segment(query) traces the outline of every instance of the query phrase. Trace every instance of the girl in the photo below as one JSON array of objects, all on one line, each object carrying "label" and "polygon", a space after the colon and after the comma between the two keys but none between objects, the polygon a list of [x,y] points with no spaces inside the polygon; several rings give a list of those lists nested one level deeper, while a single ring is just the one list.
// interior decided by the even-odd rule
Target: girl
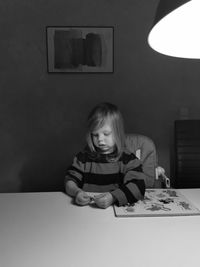
[{"label": "girl", "polygon": [[76,155],[71,166],[68,168],[65,180],[65,187],[67,194],[73,197],[78,205],[86,205],[90,203],[91,199],[87,192],[103,192],[94,198],[96,205],[100,208],[106,208],[114,203],[115,203],[119,206],[129,203],[131,204],[143,198],[145,193],[145,175],[142,170],[141,162],[137,159],[135,155],[129,152],[125,147],[125,138],[122,115],[115,105],[108,103],[101,103],[92,110],[88,117],[87,123],[88,129],[86,138],[87,144],[86,148]]}]

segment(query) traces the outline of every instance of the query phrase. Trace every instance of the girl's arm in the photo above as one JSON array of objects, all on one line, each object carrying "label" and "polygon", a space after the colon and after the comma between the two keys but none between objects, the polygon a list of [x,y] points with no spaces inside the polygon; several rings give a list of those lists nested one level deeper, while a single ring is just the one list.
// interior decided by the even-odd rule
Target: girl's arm
[{"label": "girl's arm", "polygon": [[123,183],[119,184],[119,188],[111,192],[111,194],[115,197],[116,201],[116,203],[120,206],[127,204],[127,203],[132,204],[144,198],[145,190],[145,185],[146,175],[143,173],[141,161],[133,154],[129,154],[125,156],[127,157],[122,162],[124,166],[124,174]]},{"label": "girl's arm", "polygon": [[83,153],[79,153],[74,159],[72,164],[68,169],[65,178],[65,189],[67,194],[73,197],[74,197],[76,203],[81,206],[86,205],[90,203],[90,198],[86,192],[85,192],[81,189],[83,185],[83,178],[85,166],[84,155]]},{"label": "girl's arm", "polygon": [[68,180],[67,182],[66,180],[65,186],[65,190],[67,194],[73,197],[75,197],[80,190],[81,192],[81,188],[78,187],[76,183],[72,180]]},{"label": "girl's arm", "polygon": [[80,188],[82,188],[83,182],[84,168],[84,164],[81,159],[82,152],[81,154],[81,152],[75,156],[71,165],[72,166],[69,166],[66,172],[65,181],[65,187],[66,193],[70,195],[71,196],[75,196]]},{"label": "girl's arm", "polygon": [[89,195],[80,188],[77,185],[73,180],[68,180],[65,185],[65,189],[68,195],[69,195],[75,198],[75,202],[79,205],[83,206],[88,204],[90,203],[90,199]]}]

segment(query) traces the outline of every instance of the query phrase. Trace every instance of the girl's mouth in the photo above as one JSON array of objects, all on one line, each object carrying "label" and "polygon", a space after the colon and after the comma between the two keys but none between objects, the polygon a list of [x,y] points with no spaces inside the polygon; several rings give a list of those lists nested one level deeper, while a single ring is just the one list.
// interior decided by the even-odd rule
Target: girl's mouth
[{"label": "girl's mouth", "polygon": [[106,149],[109,148],[105,145],[99,145],[99,148],[102,149]]}]

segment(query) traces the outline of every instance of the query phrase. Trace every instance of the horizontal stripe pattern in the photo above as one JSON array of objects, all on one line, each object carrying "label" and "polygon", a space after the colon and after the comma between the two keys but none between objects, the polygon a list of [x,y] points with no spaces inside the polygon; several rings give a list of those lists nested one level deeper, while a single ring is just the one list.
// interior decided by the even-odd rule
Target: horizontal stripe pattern
[{"label": "horizontal stripe pattern", "polygon": [[129,182],[129,183],[125,185],[129,190],[133,196],[133,193],[135,198],[137,200],[139,200],[143,198],[143,197],[142,193],[139,188],[137,184],[133,182]]},{"label": "horizontal stripe pattern", "polygon": [[91,162],[90,165],[90,170],[86,170],[87,173],[88,171],[92,173],[99,174],[108,174],[119,173],[120,171],[120,166],[119,162],[108,162],[104,163],[98,162],[100,163]]},{"label": "horizontal stripe pattern", "polygon": [[100,155],[97,161],[97,157],[91,157],[87,152],[83,153],[84,152],[79,153],[74,159],[72,165],[68,169],[66,175],[66,180],[72,180],[76,182],[78,186],[83,188],[83,190],[93,192],[111,192],[119,205],[123,205],[127,203],[133,203],[143,198],[145,191],[145,185],[144,180],[146,179],[146,175],[142,171],[142,166],[140,160],[137,159],[135,155],[129,152],[124,151],[118,161],[112,160],[106,155]]},{"label": "horizontal stripe pattern", "polygon": [[74,177],[74,176],[78,178],[80,180],[82,180],[83,174],[79,172],[72,169],[68,170],[68,173],[69,175]]},{"label": "horizontal stripe pattern", "polygon": [[67,181],[71,180],[75,182],[78,186],[78,187],[82,188],[83,184],[83,180],[79,180],[76,176],[73,176],[68,174],[68,175],[65,176],[65,183],[67,183]]},{"label": "horizontal stripe pattern", "polygon": [[83,169],[82,167],[82,171],[80,167],[81,166],[76,166],[76,164],[75,164],[71,166],[69,170],[72,172],[76,172],[76,173],[80,174],[81,177],[84,173]]},{"label": "horizontal stripe pattern", "polygon": [[123,185],[120,186],[120,188],[124,193],[126,196],[128,204],[129,203],[133,203],[137,201],[138,200],[135,196],[129,189],[128,187],[123,184]]},{"label": "horizontal stripe pattern", "polygon": [[125,183],[129,181],[130,181],[135,178],[135,179],[140,180],[145,180],[146,176],[143,172],[138,172],[134,170],[129,170],[131,171],[127,172],[126,173],[124,176],[124,181]]},{"label": "horizontal stripe pattern", "polygon": [[81,188],[85,191],[90,192],[109,192],[115,190],[119,187],[118,184],[117,184],[101,185],[101,186],[94,184],[92,184],[84,183],[83,188]]},{"label": "horizontal stripe pattern", "polygon": [[116,198],[116,203],[119,207],[120,206],[124,205],[128,203],[127,197],[123,190],[120,189],[122,188],[118,188],[118,189],[111,191],[111,193],[114,197],[115,200]]},{"label": "horizontal stripe pattern", "polygon": [[119,173],[107,174],[102,174],[90,173],[86,173],[84,179],[84,183],[100,185],[117,184],[122,183],[123,181],[123,174]]}]

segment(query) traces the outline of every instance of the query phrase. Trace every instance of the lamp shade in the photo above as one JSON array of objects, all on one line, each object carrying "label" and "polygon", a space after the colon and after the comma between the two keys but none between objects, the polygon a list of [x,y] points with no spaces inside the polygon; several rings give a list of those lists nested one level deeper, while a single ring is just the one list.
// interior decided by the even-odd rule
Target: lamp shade
[{"label": "lamp shade", "polygon": [[151,48],[158,52],[169,56],[185,58],[193,58],[200,59],[200,0],[161,0],[158,4],[155,17],[154,24],[149,34],[148,38],[148,42]]}]

